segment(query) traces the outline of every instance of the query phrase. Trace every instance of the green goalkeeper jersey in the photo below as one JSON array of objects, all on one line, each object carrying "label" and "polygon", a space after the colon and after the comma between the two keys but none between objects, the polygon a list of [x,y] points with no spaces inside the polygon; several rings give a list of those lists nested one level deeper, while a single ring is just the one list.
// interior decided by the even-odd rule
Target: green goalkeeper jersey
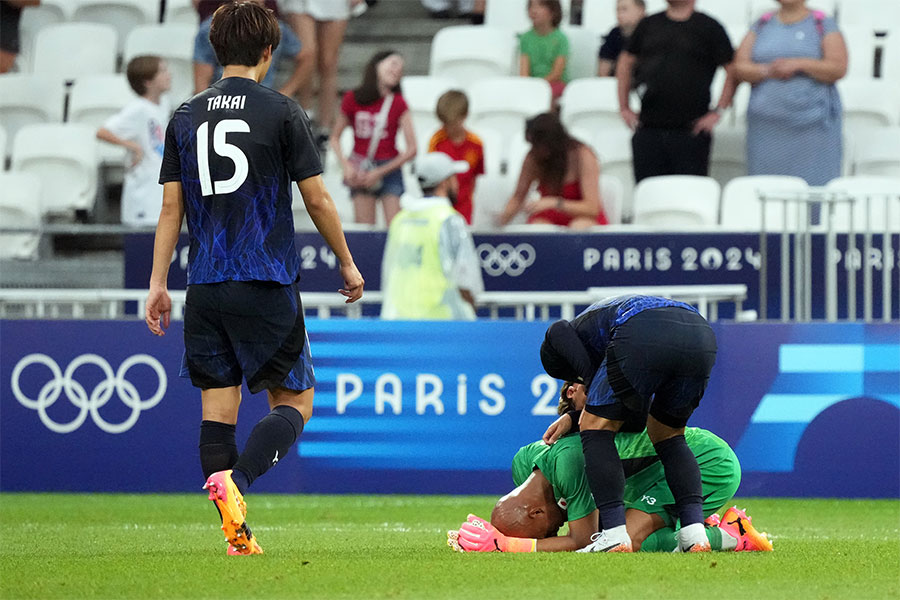
[{"label": "green goalkeeper jersey", "polygon": [[[541,440],[524,446],[515,455],[512,465],[513,480],[516,486],[521,485],[535,469],[540,470],[550,483],[559,506],[567,511],[567,521],[573,521],[587,516],[596,508],[585,474],[583,453],[579,434],[570,434],[563,437],[550,447]],[[628,506],[631,499],[638,500],[657,483],[665,481],[662,466],[645,429],[642,433],[617,433],[615,441],[626,477],[625,500]],[[685,433],[686,442],[697,458],[704,481],[710,479],[727,494],[733,494],[740,480],[740,469],[733,452],[726,442],[711,432],[698,428],[686,428]]]}]

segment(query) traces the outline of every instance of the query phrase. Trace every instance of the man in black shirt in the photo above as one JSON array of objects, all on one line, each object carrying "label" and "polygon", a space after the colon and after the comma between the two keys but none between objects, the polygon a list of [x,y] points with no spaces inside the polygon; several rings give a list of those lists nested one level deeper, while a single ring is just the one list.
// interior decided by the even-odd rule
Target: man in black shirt
[{"label": "man in black shirt", "polygon": [[[667,11],[648,16],[640,22],[629,40],[626,50],[620,54],[616,72],[620,110],[623,121],[636,132],[632,140],[635,182],[652,176],[678,174],[707,175],[712,131],[719,120],[721,111],[730,105],[737,84],[730,73],[733,49],[724,28],[714,19],[694,10],[694,0],[668,0]],[[718,104],[710,109],[710,86],[716,69],[723,65],[729,74]],[[641,113],[636,115],[629,107],[628,95],[633,87],[641,97]]]}]

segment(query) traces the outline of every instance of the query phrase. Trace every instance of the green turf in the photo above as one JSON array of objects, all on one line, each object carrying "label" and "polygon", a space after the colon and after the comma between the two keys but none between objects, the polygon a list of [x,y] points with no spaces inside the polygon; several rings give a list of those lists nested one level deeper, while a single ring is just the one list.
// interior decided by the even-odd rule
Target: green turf
[{"label": "green turf", "polygon": [[578,598],[741,599],[778,598],[900,598],[900,501],[864,501],[741,499],[757,525],[773,534],[777,551],[771,554],[715,553],[709,555],[455,554],[445,546],[445,531],[461,522],[470,510],[487,517],[494,499],[485,497],[371,496],[261,496],[249,498],[250,522],[266,552],[265,556],[227,557],[213,507],[199,495],[85,495],[1,494],[0,511],[5,531],[0,555],[0,598],[470,598],[477,599]]}]

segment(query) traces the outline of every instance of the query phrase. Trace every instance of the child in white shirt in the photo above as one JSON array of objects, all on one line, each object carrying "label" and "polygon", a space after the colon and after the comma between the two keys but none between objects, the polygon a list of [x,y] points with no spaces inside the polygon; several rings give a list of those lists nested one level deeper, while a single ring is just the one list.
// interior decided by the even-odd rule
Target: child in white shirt
[{"label": "child in white shirt", "polygon": [[158,182],[164,145],[165,128],[170,116],[170,107],[162,95],[171,88],[171,75],[165,62],[159,56],[139,56],[132,59],[127,66],[126,73],[130,85],[138,96],[118,113],[109,118],[97,132],[97,137],[101,140],[126,147],[130,153],[130,163],[125,173],[121,203],[121,220],[124,224],[136,226],[157,225],[162,202],[162,187]]}]

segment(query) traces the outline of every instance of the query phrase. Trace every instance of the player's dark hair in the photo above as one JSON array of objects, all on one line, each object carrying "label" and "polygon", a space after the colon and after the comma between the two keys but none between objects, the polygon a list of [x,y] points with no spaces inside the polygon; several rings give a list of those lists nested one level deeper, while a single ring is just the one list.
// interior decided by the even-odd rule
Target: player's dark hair
[{"label": "player's dark hair", "polygon": [[146,55],[133,57],[129,62],[126,68],[126,76],[129,83],[134,92],[142,97],[146,92],[147,82],[153,79],[159,71],[162,60],[160,56]]},{"label": "player's dark hair", "polygon": [[562,386],[560,390],[560,396],[557,410],[557,414],[561,416],[567,412],[575,409],[575,403],[573,399],[568,397],[568,391],[575,383],[567,381]]},{"label": "player's dark hair", "polygon": [[278,47],[281,37],[281,33],[276,17],[272,11],[253,1],[235,1],[221,5],[213,15],[209,35],[209,39],[213,47],[219,64],[223,66],[238,65],[251,67],[258,65],[266,47],[271,46],[273,51]]},{"label": "player's dark hair", "polygon": [[581,146],[581,143],[570,136],[557,116],[551,113],[542,113],[526,121],[525,139],[533,145],[529,153],[536,162],[539,179],[551,194],[560,194],[563,182],[567,170],[570,151]]},{"label": "player's dark hair", "polygon": [[549,10],[551,14],[551,20],[554,27],[559,27],[562,21],[562,7],[559,0],[532,0],[543,6]]},{"label": "player's dark hair", "polygon": [[[377,67],[379,63],[388,57],[399,53],[393,50],[383,50],[378,52],[371,57],[364,70],[362,82],[353,92],[356,103],[363,106],[372,104],[378,101],[381,97],[378,87]],[[390,91],[396,94],[400,93],[400,82]]]}]

